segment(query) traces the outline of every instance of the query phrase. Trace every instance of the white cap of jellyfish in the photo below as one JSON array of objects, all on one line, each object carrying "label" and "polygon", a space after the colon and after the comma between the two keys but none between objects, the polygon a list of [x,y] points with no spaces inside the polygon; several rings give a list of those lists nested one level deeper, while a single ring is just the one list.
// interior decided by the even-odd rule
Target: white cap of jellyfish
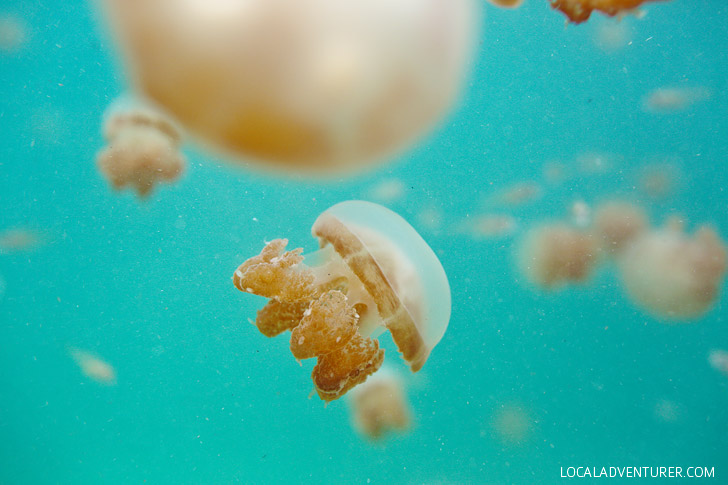
[{"label": "white cap of jellyfish", "polygon": [[713,305],[719,294],[720,286],[725,275],[727,254],[725,246],[713,229],[704,226],[700,228],[691,236],[683,232],[681,224],[674,221],[665,228],[651,232],[644,232],[623,250],[617,259],[623,283],[629,296],[638,304],[658,317],[676,320],[696,318],[707,312]]},{"label": "white cap of jellyfish", "polygon": [[348,281],[360,284],[350,284],[348,296],[350,301],[364,303],[368,310],[359,321],[360,333],[371,335],[387,329],[413,371],[419,370],[428,358],[430,352],[442,338],[448,326],[451,309],[451,297],[448,279],[439,260],[427,243],[401,216],[382,206],[364,201],[348,201],[337,204],[323,212],[313,225],[312,234],[320,239],[323,249],[318,257],[324,256],[328,261],[317,270],[317,274],[354,274]]},{"label": "white cap of jellyfish", "polygon": [[268,165],[287,166],[301,172],[339,172],[369,163],[398,151],[433,127],[454,102],[474,43],[475,6],[472,0],[103,0],[121,44],[134,85],[140,92],[172,113],[191,134],[239,159],[263,161]]}]

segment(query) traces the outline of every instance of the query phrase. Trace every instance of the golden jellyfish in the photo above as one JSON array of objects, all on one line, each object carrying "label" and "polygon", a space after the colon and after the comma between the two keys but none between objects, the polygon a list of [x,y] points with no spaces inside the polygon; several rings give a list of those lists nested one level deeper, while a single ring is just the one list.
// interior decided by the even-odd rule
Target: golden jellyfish
[{"label": "golden jellyfish", "polygon": [[531,435],[535,421],[527,411],[519,404],[515,403],[501,404],[492,417],[492,427],[496,435],[503,444],[512,446],[523,444]]},{"label": "golden jellyfish", "polygon": [[708,361],[711,366],[714,369],[720,372],[726,376],[728,376],[728,351],[719,349],[714,349],[709,352],[708,357]]},{"label": "golden jellyfish", "polygon": [[646,215],[640,207],[626,202],[612,201],[599,206],[596,211],[594,219],[594,231],[601,240],[603,250],[608,254],[613,254],[621,252],[635,238],[649,229],[649,223]]},{"label": "golden jellyfish", "polygon": [[581,283],[586,281],[590,276],[599,260],[600,248],[598,239],[588,232],[575,228],[563,223],[556,223],[535,228],[529,231],[522,244],[518,256],[522,271],[533,284],[546,289],[555,289],[570,283]]},{"label": "golden jellyfish", "polygon": [[93,353],[75,348],[70,348],[69,352],[72,358],[85,376],[101,384],[112,385],[116,383],[116,373],[113,367]]},{"label": "golden jellyfish", "polygon": [[117,191],[127,186],[134,188],[140,197],[148,196],[156,183],[163,181],[170,182],[179,178],[185,169],[185,159],[180,151],[181,135],[172,122],[159,113],[145,108],[134,108],[126,111],[112,109],[104,125],[104,135],[109,145],[96,156],[99,169]]},{"label": "golden jellyfish", "polygon": [[326,401],[336,400],[378,370],[384,361],[384,353],[375,337],[385,329],[389,331],[403,358],[414,373],[424,365],[431,351],[444,335],[449,320],[451,303],[449,284],[442,265],[430,247],[404,219],[388,209],[373,203],[361,201],[346,201],[325,210],[313,224],[312,234],[319,239],[321,249],[304,257],[302,248],[286,251],[287,239],[276,239],[267,243],[259,255],[245,261],[234,273],[233,282],[239,290],[269,298],[269,302],[259,311],[255,323],[262,334],[271,337],[290,329],[290,349],[296,359],[318,358],[311,377],[320,398]]},{"label": "golden jellyfish", "polygon": [[523,0],[489,0],[490,3],[496,6],[503,8],[516,8],[520,6],[523,2]]},{"label": "golden jellyfish", "polygon": [[18,17],[11,15],[2,15],[0,18],[0,52],[11,53],[18,51],[22,47],[26,40],[27,36],[27,28],[24,22]]},{"label": "golden jellyfish", "polygon": [[341,172],[371,163],[400,150],[432,128],[454,104],[475,41],[474,27],[477,11],[472,0],[256,0],[239,1],[229,0],[105,0],[106,10],[116,32],[134,85],[141,93],[170,112],[192,135],[238,159],[305,172]]},{"label": "golden jellyfish", "polygon": [[552,8],[559,10],[567,16],[570,21],[577,24],[588,20],[592,12],[596,10],[608,16],[614,16],[632,12],[644,3],[668,0],[550,0]]},{"label": "golden jellyfish", "polygon": [[37,231],[26,228],[11,228],[0,232],[0,253],[9,253],[27,251],[32,250],[40,246],[44,241],[43,236]]},{"label": "golden jellyfish", "polygon": [[686,110],[698,102],[704,101],[710,98],[711,94],[709,89],[702,87],[663,87],[651,91],[644,99],[643,106],[645,111],[658,114],[671,114],[681,112]]},{"label": "golden jellyfish", "polygon": [[513,235],[518,228],[518,223],[514,217],[504,214],[490,213],[492,214],[484,214],[469,218],[460,223],[458,227],[458,231],[468,235],[475,239],[493,239],[504,238]]},{"label": "golden jellyfish", "polygon": [[364,383],[352,390],[350,397],[350,404],[355,428],[365,436],[373,440],[380,440],[388,431],[407,431],[411,426],[411,413],[409,404],[407,400],[401,379],[387,369],[381,369]]},{"label": "golden jellyfish", "polygon": [[719,294],[721,284],[726,272],[727,256],[726,246],[713,229],[705,226],[700,227],[692,236],[685,233],[681,224],[674,221],[662,229],[643,233],[627,246],[619,255],[618,262],[622,280],[628,294],[632,300],[658,317],[673,320],[682,320],[700,317],[712,307]]}]

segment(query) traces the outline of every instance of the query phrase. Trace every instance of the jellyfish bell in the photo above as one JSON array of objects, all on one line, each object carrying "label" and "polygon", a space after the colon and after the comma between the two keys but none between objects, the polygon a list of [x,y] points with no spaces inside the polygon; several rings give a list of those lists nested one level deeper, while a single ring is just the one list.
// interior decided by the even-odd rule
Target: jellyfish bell
[{"label": "jellyfish bell", "polygon": [[547,289],[555,289],[571,283],[583,283],[590,277],[598,262],[600,251],[599,243],[596,237],[589,232],[575,228],[563,223],[553,223],[531,229],[526,235],[519,249],[518,258],[522,273],[535,285]]},{"label": "jellyfish bell", "polygon": [[474,41],[475,4],[472,0],[297,0],[161,0],[155,1],[103,0],[120,42],[134,86],[144,95],[170,112],[192,135],[234,158],[305,173],[342,172],[366,165],[397,152],[432,128],[454,104]]},{"label": "jellyfish bell", "polygon": [[76,363],[85,376],[101,384],[110,385],[116,384],[116,371],[112,366],[93,353],[83,350],[75,348],[69,348],[68,351],[71,357]]},{"label": "jellyfish bell", "polygon": [[493,4],[493,5],[498,7],[510,9],[520,7],[524,0],[489,0],[489,3]]},{"label": "jellyfish bell", "polygon": [[375,338],[385,330],[389,331],[403,358],[414,372],[420,369],[444,334],[449,321],[451,302],[449,284],[443,268],[431,248],[403,218],[383,206],[363,201],[346,201],[327,209],[314,222],[311,233],[320,240],[321,249],[304,257],[301,249],[285,251],[288,240],[274,240],[267,244],[260,255],[249,259],[236,270],[232,281],[239,290],[270,298],[269,303],[258,313],[256,324],[263,334],[272,336],[291,329],[291,351],[297,359],[317,357],[318,361],[312,376],[319,396],[326,400],[336,399],[364,380],[381,366],[384,355]]},{"label": "jellyfish bell", "polygon": [[183,172],[186,164],[184,156],[180,153],[181,134],[174,124],[161,113],[146,107],[128,106],[122,109],[117,105],[109,108],[104,125],[104,135],[109,145],[97,155],[97,166],[115,190],[120,190],[127,186],[133,187],[140,197],[148,197],[156,183],[173,181],[179,178]]},{"label": "jellyfish bell", "polygon": [[632,300],[658,317],[670,320],[685,320],[697,318],[709,311],[718,297],[722,281],[725,276],[728,255],[725,244],[711,228],[702,226],[692,236],[685,233],[679,224],[673,223],[662,229],[643,233],[625,248],[619,256],[618,263],[623,284]]},{"label": "jellyfish bell", "polygon": [[628,202],[612,201],[601,205],[597,208],[594,220],[595,232],[602,242],[602,249],[608,254],[613,255],[621,251],[633,240],[649,228],[647,217],[641,208]]},{"label": "jellyfish bell", "polygon": [[399,376],[387,368],[383,368],[378,371],[365,382],[351,391],[349,400],[354,425],[357,430],[366,437],[372,440],[380,440],[389,430],[406,431],[411,427],[411,412],[402,381]]}]

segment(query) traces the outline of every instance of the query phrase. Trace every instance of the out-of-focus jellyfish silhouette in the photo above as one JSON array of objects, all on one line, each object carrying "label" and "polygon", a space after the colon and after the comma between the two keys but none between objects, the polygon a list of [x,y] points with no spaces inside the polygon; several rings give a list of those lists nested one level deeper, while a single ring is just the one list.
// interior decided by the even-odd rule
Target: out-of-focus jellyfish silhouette
[{"label": "out-of-focus jellyfish silhouette", "polygon": [[75,348],[70,348],[69,353],[80,369],[85,376],[99,383],[109,385],[116,384],[116,373],[113,367],[93,353]]},{"label": "out-of-focus jellyfish silhouette", "polygon": [[726,376],[728,376],[728,351],[719,349],[714,349],[709,352],[708,357],[708,361],[711,366],[716,370],[722,373]]},{"label": "out-of-focus jellyfish silhouette", "polygon": [[614,53],[626,47],[631,41],[631,36],[630,29],[627,22],[621,22],[605,21],[600,23],[595,27],[593,39],[596,45],[603,51],[609,54]]},{"label": "out-of-focus jellyfish silhouette", "polygon": [[34,230],[26,228],[12,228],[0,232],[0,253],[6,253],[19,252],[33,250],[42,244],[44,238],[40,233]]},{"label": "out-of-focus jellyfish silhouette", "polygon": [[350,397],[351,412],[355,428],[366,437],[373,440],[380,440],[388,431],[407,431],[411,425],[411,412],[401,379],[387,369],[383,368],[361,385],[352,390]]},{"label": "out-of-focus jellyfish silhouette", "polygon": [[368,197],[377,202],[385,204],[390,204],[402,198],[405,192],[405,185],[401,180],[394,178],[386,179],[379,182],[367,191]]},{"label": "out-of-focus jellyfish silhouette", "polygon": [[512,235],[518,229],[518,224],[515,218],[509,215],[492,213],[490,214],[483,214],[466,219],[459,224],[457,228],[458,232],[465,234],[475,239],[490,239],[503,238]]},{"label": "out-of-focus jellyfish silhouette", "polygon": [[496,6],[503,8],[516,8],[520,6],[523,2],[523,0],[488,0],[490,3]]},{"label": "out-of-focus jellyfish silhouette", "polygon": [[540,185],[534,182],[519,182],[499,190],[490,196],[485,200],[486,206],[503,206],[512,207],[522,205],[537,199],[542,195],[542,190]]},{"label": "out-of-focus jellyfish silhouette", "polygon": [[312,377],[319,398],[328,401],[338,399],[354,386],[363,382],[381,366],[385,354],[374,337],[386,327],[413,373],[420,369],[446,330],[450,314],[450,292],[447,277],[436,255],[414,229],[397,214],[379,205],[361,201],[346,201],[329,208],[318,217],[312,228],[312,234],[320,240],[321,250],[303,257],[301,248],[286,252],[287,239],[277,239],[268,243],[259,255],[245,261],[234,273],[233,284],[242,291],[270,298],[268,304],[259,311],[255,323],[264,336],[274,336],[291,329],[290,348],[296,359],[318,358]]},{"label": "out-of-focus jellyfish silhouette", "polygon": [[675,192],[680,180],[684,179],[685,175],[675,163],[666,162],[660,163],[649,164],[643,167],[639,175],[638,184],[641,191],[646,195],[653,199],[663,199],[669,197]]},{"label": "out-of-focus jellyfish silhouette", "polygon": [[646,215],[641,208],[628,202],[616,201],[610,201],[599,206],[596,211],[594,219],[594,232],[601,239],[602,247],[606,254],[613,255],[622,251],[629,243],[649,229],[649,223]]},{"label": "out-of-focus jellyfish silhouette", "polygon": [[712,307],[719,294],[720,286],[725,275],[727,254],[726,247],[713,229],[702,225],[692,236],[685,233],[681,223],[672,220],[665,228],[642,233],[624,248],[617,259],[623,283],[629,296],[639,305],[658,317],[673,320],[682,320],[700,317]]},{"label": "out-of-focus jellyfish silhouette", "polygon": [[648,112],[660,114],[670,114],[684,111],[699,102],[709,99],[711,95],[710,89],[702,87],[663,87],[651,91],[645,98],[643,104],[644,110]]},{"label": "out-of-focus jellyfish silhouette", "polygon": [[431,128],[453,106],[473,47],[476,7],[471,0],[297,0],[252,0],[239,2],[228,0],[161,0],[151,1],[103,0],[130,70],[132,82],[142,94],[167,109],[192,135],[244,161],[256,160],[305,172],[327,173],[357,168],[398,151]]},{"label": "out-of-focus jellyfish silhouette", "polygon": [[532,431],[533,423],[533,419],[525,409],[519,404],[511,404],[502,404],[494,413],[492,419],[492,427],[495,432],[496,437],[500,439],[502,443],[510,446],[523,444],[528,438]]},{"label": "out-of-focus jellyfish silhouette", "polygon": [[0,15],[0,52],[11,53],[18,51],[26,41],[27,33],[27,29],[25,23],[19,18],[13,15]]},{"label": "out-of-focus jellyfish silhouette", "polygon": [[552,8],[556,9],[564,13],[571,22],[576,23],[580,23],[588,20],[592,12],[596,10],[608,16],[614,16],[632,12],[644,3],[656,1],[669,1],[667,0],[550,0]]},{"label": "out-of-focus jellyfish silhouette", "polygon": [[591,207],[585,201],[581,200],[575,200],[571,205],[569,209],[571,219],[575,226],[580,228],[584,228],[590,225],[592,216],[591,212]]},{"label": "out-of-focus jellyfish silhouette", "polygon": [[118,110],[113,107],[104,124],[104,135],[109,145],[96,156],[99,169],[117,191],[127,186],[133,187],[141,198],[148,197],[155,185],[161,181],[170,182],[179,178],[185,169],[185,159],[180,151],[181,135],[172,122],[159,113],[146,108],[134,108],[127,110]]},{"label": "out-of-focus jellyfish silhouette", "polygon": [[670,423],[678,421],[683,411],[681,405],[674,401],[669,399],[660,399],[655,403],[654,412],[655,417],[661,422]]},{"label": "out-of-focus jellyfish silhouette", "polygon": [[571,283],[583,283],[589,278],[599,260],[600,246],[597,238],[588,232],[575,228],[563,223],[555,223],[531,229],[527,234],[519,250],[518,256],[521,269],[527,279],[537,286],[547,289],[555,289]]}]

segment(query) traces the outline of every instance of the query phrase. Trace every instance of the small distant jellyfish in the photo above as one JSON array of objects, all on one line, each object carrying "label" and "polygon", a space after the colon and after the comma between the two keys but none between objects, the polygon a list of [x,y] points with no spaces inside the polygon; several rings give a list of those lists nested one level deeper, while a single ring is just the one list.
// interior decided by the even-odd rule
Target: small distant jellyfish
[{"label": "small distant jellyfish", "polygon": [[594,37],[595,44],[603,51],[610,54],[618,51],[629,45],[631,41],[630,29],[625,21],[621,22],[604,21],[595,28]]},{"label": "small distant jellyfish", "polygon": [[160,0],[150,1],[104,0],[130,72],[131,80],[140,93],[171,113],[193,136],[241,162],[259,162],[262,167],[325,175],[360,169],[406,148],[428,131],[453,107],[474,48],[477,12],[473,0],[303,0],[188,0]]},{"label": "small distant jellyfish", "polygon": [[675,192],[680,180],[683,180],[685,176],[677,165],[670,163],[656,163],[645,166],[641,171],[638,182],[640,190],[646,195],[653,199],[663,199],[669,197]]},{"label": "small distant jellyfish", "polygon": [[486,200],[486,206],[508,206],[510,207],[522,205],[533,201],[540,197],[542,193],[541,186],[534,182],[519,182],[498,191]]},{"label": "small distant jellyfish", "polygon": [[612,201],[601,205],[597,208],[594,218],[594,232],[601,239],[602,248],[607,255],[619,254],[628,244],[649,229],[649,223],[646,215],[641,208],[628,202]]},{"label": "small distant jellyfish", "polygon": [[591,222],[591,208],[585,201],[581,200],[576,200],[571,204],[570,209],[570,213],[571,219],[575,226],[580,228],[584,228],[588,226]]},{"label": "small distant jellyfish", "polygon": [[91,352],[74,348],[72,348],[68,351],[85,376],[101,384],[110,385],[116,384],[116,372],[112,366]]},{"label": "small distant jellyfish", "polygon": [[726,376],[728,376],[728,351],[719,349],[714,349],[709,352],[708,357],[708,361],[711,366],[714,369],[722,373]]},{"label": "small distant jellyfish", "polygon": [[644,3],[656,1],[669,1],[667,0],[550,0],[552,8],[559,10],[566,15],[569,21],[577,24],[588,20],[594,10],[600,11],[602,13],[609,16],[614,16],[634,12],[638,7]]},{"label": "small distant jellyfish", "polygon": [[26,40],[27,34],[27,29],[25,23],[20,19],[12,15],[2,15],[0,18],[0,52],[11,53],[18,51],[22,47]]},{"label": "small distant jellyfish", "polygon": [[385,369],[381,369],[364,383],[352,390],[350,397],[350,403],[353,420],[356,429],[366,437],[372,440],[380,440],[390,431],[406,432],[411,426],[411,413],[402,382],[395,374]]},{"label": "small distant jellyfish", "polygon": [[518,224],[515,218],[509,215],[491,213],[493,214],[484,214],[475,216],[464,221],[460,224],[458,228],[460,232],[468,235],[475,239],[498,239],[507,237],[513,235],[518,228]]},{"label": "small distant jellyfish", "polygon": [[653,90],[645,97],[643,104],[644,110],[651,113],[662,114],[669,114],[678,113],[686,110],[695,104],[710,98],[711,94],[707,88],[697,87],[666,87]]},{"label": "small distant jellyfish", "polygon": [[0,253],[9,253],[33,250],[42,244],[43,238],[37,231],[26,228],[12,228],[0,232]]},{"label": "small distant jellyfish", "polygon": [[367,193],[370,198],[379,203],[390,204],[397,201],[402,198],[405,192],[405,185],[401,180],[394,178],[386,179],[381,181],[371,188]]},{"label": "small distant jellyfish", "polygon": [[516,8],[520,6],[523,2],[523,0],[489,0],[490,3],[496,6],[503,8]]},{"label": "small distant jellyfish", "polygon": [[97,161],[99,169],[117,191],[130,186],[143,198],[149,196],[155,185],[160,182],[171,182],[178,179],[185,169],[185,159],[180,151],[181,135],[172,123],[161,114],[145,108],[138,108],[125,111],[112,109],[104,125],[104,135],[109,145],[98,154]]},{"label": "small distant jellyfish", "polygon": [[582,283],[588,280],[595,268],[599,260],[600,250],[598,239],[588,232],[575,228],[563,223],[555,223],[531,229],[524,238],[519,250],[518,256],[521,269],[529,281],[539,287],[546,289],[556,289],[572,283]]},{"label": "small distant jellyfish", "polygon": [[681,224],[674,222],[660,230],[644,232],[626,247],[619,256],[618,263],[622,280],[628,294],[633,301],[659,318],[676,321],[698,318],[710,310],[718,297],[722,281],[726,274],[727,256],[726,246],[713,229],[702,225],[692,236],[684,233]]},{"label": "small distant jellyfish", "polygon": [[519,404],[503,404],[494,413],[492,420],[492,426],[496,435],[504,444],[513,446],[523,444],[531,434],[533,425],[533,419],[525,409]]},{"label": "small distant jellyfish", "polygon": [[333,401],[364,381],[381,367],[385,355],[375,337],[385,329],[389,331],[403,358],[414,373],[424,365],[431,351],[444,335],[450,316],[450,290],[446,275],[434,252],[412,227],[397,214],[379,205],[361,201],[346,201],[329,208],[318,217],[312,228],[312,234],[320,240],[321,250],[303,257],[302,248],[286,251],[287,239],[276,239],[266,244],[261,253],[240,265],[233,275],[233,283],[239,290],[269,298],[269,302],[258,312],[255,324],[269,338],[291,330],[290,349],[295,359],[317,358],[311,379],[321,400]]}]

